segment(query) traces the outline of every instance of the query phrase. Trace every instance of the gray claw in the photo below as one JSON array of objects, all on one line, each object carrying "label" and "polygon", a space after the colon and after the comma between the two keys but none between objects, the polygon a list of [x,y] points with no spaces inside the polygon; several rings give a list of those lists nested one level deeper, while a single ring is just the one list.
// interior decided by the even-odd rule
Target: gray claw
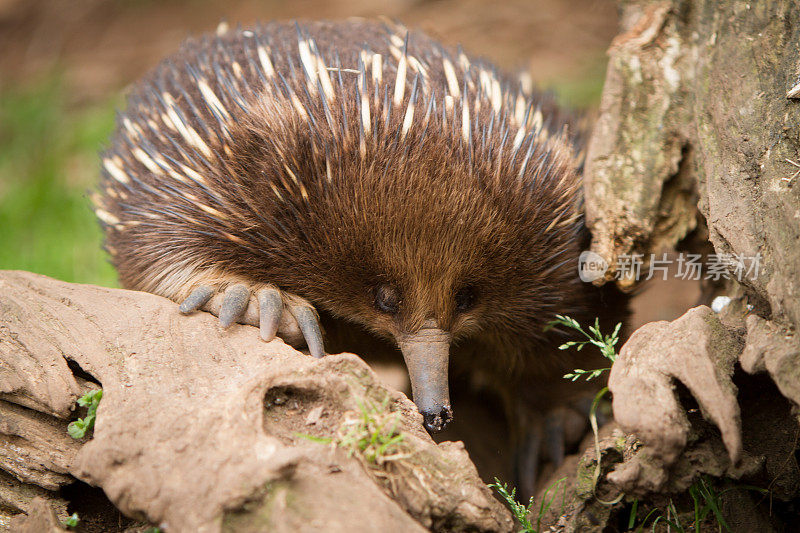
[{"label": "gray claw", "polygon": [[519,496],[523,502],[528,498],[535,495],[536,484],[538,477],[538,469],[539,465],[542,440],[542,434],[541,429],[533,427],[528,430],[523,436],[522,440],[516,451],[515,464],[515,477],[516,485],[519,490]]},{"label": "gray claw", "polygon": [[565,430],[563,417],[556,413],[552,413],[546,417],[545,426],[545,445],[550,458],[555,467],[560,466],[564,459],[565,455]]},{"label": "gray claw", "polygon": [[194,289],[190,295],[180,304],[179,311],[183,314],[188,314],[200,308],[208,302],[215,292],[211,286],[205,285],[201,285]]},{"label": "gray claw", "polygon": [[321,358],[325,356],[321,330],[318,322],[318,318],[313,309],[303,305],[295,305],[290,308],[290,311],[295,318],[302,332],[311,355],[316,358]]},{"label": "gray claw", "polygon": [[260,335],[263,340],[269,342],[275,338],[280,322],[281,315],[283,310],[283,303],[279,290],[272,288],[258,290],[257,296],[260,312]]},{"label": "gray claw", "polygon": [[228,328],[242,316],[246,310],[250,299],[250,290],[243,284],[235,284],[226,289],[219,314],[220,325],[224,328]]}]

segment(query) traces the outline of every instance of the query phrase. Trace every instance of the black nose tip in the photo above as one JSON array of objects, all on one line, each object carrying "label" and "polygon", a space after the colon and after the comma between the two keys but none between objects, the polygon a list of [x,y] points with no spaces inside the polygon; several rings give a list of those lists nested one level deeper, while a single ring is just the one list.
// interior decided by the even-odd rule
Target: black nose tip
[{"label": "black nose tip", "polygon": [[424,425],[429,432],[434,433],[442,430],[452,421],[453,417],[451,406],[447,405],[440,408],[440,410],[432,412],[422,412],[424,419]]}]

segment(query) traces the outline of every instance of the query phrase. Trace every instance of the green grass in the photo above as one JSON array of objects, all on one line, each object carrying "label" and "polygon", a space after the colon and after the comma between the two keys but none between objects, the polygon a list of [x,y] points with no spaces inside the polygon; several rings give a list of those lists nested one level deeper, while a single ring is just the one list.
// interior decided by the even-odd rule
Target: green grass
[{"label": "green grass", "polygon": [[374,403],[365,398],[363,402],[355,398],[360,411],[348,413],[341,425],[335,437],[319,437],[297,433],[295,436],[323,444],[332,444],[347,451],[348,456],[358,455],[364,459],[367,463],[380,466],[387,462],[402,459],[408,457],[401,451],[401,446],[404,440],[404,435],[398,428],[400,420],[400,413],[395,411],[389,411],[387,407],[389,400],[388,396],[379,404]]},{"label": "green grass", "polygon": [[642,521],[636,525],[639,500],[634,500],[630,513],[628,523],[628,529],[636,533],[648,531],[656,532],[658,524],[663,524],[668,530],[677,533],[686,533],[712,531],[721,533],[732,531],[726,520],[722,511],[721,497],[727,492],[734,490],[743,490],[756,492],[765,495],[769,493],[767,489],[739,483],[733,480],[728,480],[732,485],[718,492],[711,477],[702,475],[689,487],[688,492],[691,501],[677,507],[671,497],[663,509],[658,507],[653,508],[647,513]]},{"label": "green grass", "polygon": [[[536,511],[534,498],[530,497],[528,504],[524,505],[518,502],[516,496],[516,488],[509,489],[506,483],[500,483],[499,479],[495,478],[495,482],[487,485],[496,491],[509,508],[522,533],[540,533],[542,526],[542,521],[554,502],[560,485],[562,489],[562,500],[559,514],[563,516],[566,506],[566,478],[562,478],[554,482],[544,491],[543,498],[535,516],[532,512]],[[536,517],[536,525],[531,521]],[[552,494],[548,500],[548,493]]]},{"label": "green grass", "polygon": [[88,192],[98,180],[99,173],[98,152],[112,131],[115,101],[74,109],[65,100],[58,76],[53,76],[30,87],[5,89],[0,95],[0,269],[19,269],[43,274],[66,281],[116,286],[116,275],[103,252],[101,231],[90,208]]},{"label": "green grass", "polygon": [[360,412],[355,416],[347,417],[340,428],[340,433],[336,441],[337,445],[347,450],[349,455],[359,453],[367,462],[380,465],[390,460],[404,457],[399,448],[405,436],[398,429],[400,413],[387,410],[388,396],[381,405],[375,405],[365,398],[363,403],[357,400]]}]

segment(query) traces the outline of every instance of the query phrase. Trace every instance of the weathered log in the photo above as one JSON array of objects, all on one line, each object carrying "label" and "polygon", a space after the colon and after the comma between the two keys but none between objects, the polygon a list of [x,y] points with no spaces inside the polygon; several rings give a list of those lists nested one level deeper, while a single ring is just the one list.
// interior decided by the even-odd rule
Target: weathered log
[{"label": "weathered log", "polygon": [[[362,360],[350,354],[331,355],[317,362],[277,340],[263,344],[255,328],[238,324],[222,332],[213,317],[205,312],[182,318],[173,302],[145,293],[68,284],[25,272],[1,272],[0,395],[0,446],[1,468],[28,485],[52,490],[77,478],[100,488],[124,514],[164,526],[170,531],[268,530],[295,531],[298,527],[342,531],[373,529],[415,531],[429,529],[510,531],[510,515],[484,485],[460,443],[435,444],[425,432],[415,405],[400,393],[386,389]],[[344,425],[352,423],[363,406],[374,416],[395,418],[401,442],[371,462],[356,449],[315,442],[309,436],[335,440]],[[72,443],[65,430],[76,400],[86,386],[72,370],[96,380],[103,393],[92,438]]]}]

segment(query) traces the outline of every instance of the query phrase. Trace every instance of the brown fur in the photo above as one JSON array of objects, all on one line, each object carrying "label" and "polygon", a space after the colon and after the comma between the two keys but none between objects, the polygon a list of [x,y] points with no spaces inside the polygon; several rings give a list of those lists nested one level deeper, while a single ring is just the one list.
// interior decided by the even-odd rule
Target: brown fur
[{"label": "brown fur", "polygon": [[[327,102],[322,82],[309,85],[298,50],[298,33],[293,25],[273,24],[257,28],[252,38],[237,30],[215,38],[191,41],[135,88],[105,160],[129,178],[121,180],[106,168],[97,209],[106,226],[107,244],[124,286],[154,292],[178,300],[203,281],[223,285],[238,279],[255,287],[270,283],[305,298],[338,324],[356,324],[384,339],[418,329],[426,317],[436,318],[441,328],[452,333],[456,346],[451,359],[454,371],[480,375],[511,404],[519,401],[519,391],[548,400],[545,385],[573,367],[576,362],[553,348],[564,338],[557,332],[546,338],[542,328],[557,314],[569,314],[583,323],[605,313],[600,292],[577,279],[577,257],[585,244],[574,122],[546,96],[525,94],[513,79],[497,74],[491,66],[442,47],[421,34],[410,33],[406,53],[426,69],[423,77],[409,59],[402,104],[391,107],[399,63],[391,50],[406,30],[365,22],[303,24],[301,36],[313,36],[320,54],[329,70],[336,96]],[[395,317],[375,309],[375,289],[382,284],[393,284],[401,294],[400,311]],[[441,115],[448,84],[443,58],[455,66],[462,97]],[[500,112],[480,90],[480,74],[491,74],[504,85]],[[384,68],[377,89],[370,70],[359,63],[366,49],[381,54]],[[466,285],[476,288],[475,307],[465,312],[455,310],[454,294]],[[277,76],[266,76],[256,48],[259,41],[268,52]],[[224,109],[216,110],[199,88],[199,79],[210,86]],[[359,119],[364,92],[370,108],[369,133]],[[202,141],[196,142],[170,118],[170,108]],[[520,97],[531,110],[522,124],[514,109]],[[521,126],[526,137],[517,151],[511,143]],[[401,132],[411,103],[415,114],[406,133]],[[464,139],[463,105],[468,105],[469,133]]]}]

